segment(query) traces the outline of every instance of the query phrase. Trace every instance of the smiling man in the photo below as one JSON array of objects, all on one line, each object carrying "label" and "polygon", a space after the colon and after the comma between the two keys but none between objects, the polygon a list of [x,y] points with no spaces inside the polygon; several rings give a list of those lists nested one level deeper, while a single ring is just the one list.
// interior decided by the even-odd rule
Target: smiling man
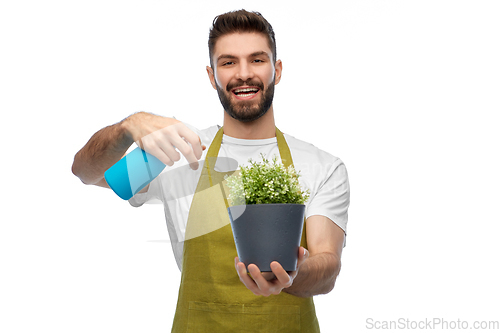
[{"label": "smiling man", "polygon": [[217,91],[223,107],[227,114],[238,121],[245,122],[254,121],[272,110],[272,104],[274,93],[274,85],[279,82],[281,73],[281,61],[273,62],[273,56],[266,39],[262,34],[254,32],[243,32],[224,35],[218,39],[213,56],[216,60],[215,65],[206,68],[212,85]]},{"label": "smiling man", "polygon": [[[104,171],[117,162],[134,142],[180,172],[164,172],[129,201],[134,207],[159,199],[165,205],[165,215],[175,257],[182,274],[177,307],[172,332],[319,332],[319,325],[315,312],[313,296],[330,292],[340,271],[340,260],[345,238],[349,200],[349,185],[346,169],[341,159],[280,131],[275,126],[273,105],[274,87],[281,81],[282,61],[277,59],[275,35],[271,26],[259,13],[240,10],[220,15],[214,20],[209,37],[210,66],[206,68],[211,85],[217,92],[224,110],[223,127],[215,126],[200,130],[174,119],[141,112],[132,115],[120,122],[98,131],[75,156],[73,171],[84,183],[108,187],[103,177]],[[271,264],[272,274],[262,274],[256,264],[246,266],[238,260],[223,193],[219,185],[234,170],[220,161],[229,157],[243,166],[251,158],[258,161],[263,154],[269,158],[275,154],[301,172],[301,185],[310,191],[310,198],[306,204],[306,218],[296,271],[286,272],[277,261]],[[199,159],[205,159],[203,166],[198,168]],[[178,193],[194,193],[194,195],[182,195]],[[192,169],[179,167],[189,165]]]}]

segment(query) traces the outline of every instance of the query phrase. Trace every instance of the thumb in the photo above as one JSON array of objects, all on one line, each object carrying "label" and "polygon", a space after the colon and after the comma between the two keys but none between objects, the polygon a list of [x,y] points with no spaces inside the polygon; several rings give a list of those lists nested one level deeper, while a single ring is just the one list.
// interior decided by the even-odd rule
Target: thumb
[{"label": "thumb", "polygon": [[310,254],[308,250],[305,248],[301,246],[299,249],[298,263],[297,266],[300,266],[305,260],[309,258]]},{"label": "thumb", "polygon": [[205,150],[206,149],[206,145],[202,144],[201,138],[199,137],[198,136],[199,140],[200,145],[201,143],[202,150]]}]

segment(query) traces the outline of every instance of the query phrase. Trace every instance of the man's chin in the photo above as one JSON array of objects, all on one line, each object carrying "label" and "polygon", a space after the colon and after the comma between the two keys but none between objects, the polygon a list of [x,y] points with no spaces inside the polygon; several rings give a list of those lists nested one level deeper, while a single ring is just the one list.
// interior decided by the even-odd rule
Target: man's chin
[{"label": "man's chin", "polygon": [[227,111],[226,109],[226,113],[228,113],[232,118],[242,122],[246,122],[246,123],[254,121],[260,118],[267,113],[268,110],[263,112],[261,112],[258,110],[245,111],[239,110],[237,111],[233,110]]}]

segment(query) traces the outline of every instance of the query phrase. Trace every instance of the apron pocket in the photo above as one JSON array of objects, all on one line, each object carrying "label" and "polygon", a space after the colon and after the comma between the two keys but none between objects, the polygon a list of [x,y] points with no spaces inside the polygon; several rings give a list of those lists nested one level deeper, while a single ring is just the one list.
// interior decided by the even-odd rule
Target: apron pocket
[{"label": "apron pocket", "polygon": [[300,332],[300,306],[296,305],[261,305],[227,304],[198,302],[190,301],[188,315],[188,328],[187,332],[191,333],[204,332],[216,332],[220,333],[249,332],[255,333],[260,332],[272,333],[273,332],[288,332],[286,333]]}]

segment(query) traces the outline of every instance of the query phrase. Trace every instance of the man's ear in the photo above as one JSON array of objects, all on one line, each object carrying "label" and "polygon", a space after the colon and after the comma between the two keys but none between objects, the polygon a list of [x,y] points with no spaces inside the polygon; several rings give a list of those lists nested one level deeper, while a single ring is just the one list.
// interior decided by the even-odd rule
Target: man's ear
[{"label": "man's ear", "polygon": [[210,66],[206,66],[207,73],[208,75],[213,88],[216,89],[216,86],[214,74],[213,70]]},{"label": "man's ear", "polygon": [[282,71],[282,62],[281,60],[277,60],[275,64],[275,85],[279,83],[281,79]]}]

